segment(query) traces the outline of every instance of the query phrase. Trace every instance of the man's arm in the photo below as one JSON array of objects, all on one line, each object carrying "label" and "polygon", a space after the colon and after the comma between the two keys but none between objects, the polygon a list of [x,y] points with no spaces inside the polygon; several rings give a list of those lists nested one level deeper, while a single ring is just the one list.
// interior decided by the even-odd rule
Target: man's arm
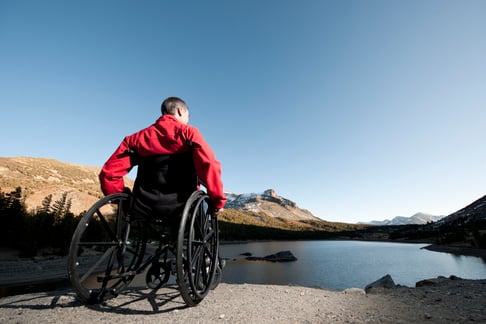
[{"label": "man's arm", "polygon": [[132,168],[130,154],[127,153],[129,148],[128,143],[127,137],[126,136],[120,145],[111,156],[105,163],[99,175],[99,178],[102,192],[106,195],[122,192],[124,188],[124,182],[123,178]]},{"label": "man's arm", "polygon": [[189,137],[193,146],[193,156],[196,173],[205,186],[215,209],[219,210],[223,208],[227,200],[224,194],[223,185],[221,175],[221,164],[216,159],[214,152],[206,142],[200,132],[196,128],[192,128],[193,130]]}]

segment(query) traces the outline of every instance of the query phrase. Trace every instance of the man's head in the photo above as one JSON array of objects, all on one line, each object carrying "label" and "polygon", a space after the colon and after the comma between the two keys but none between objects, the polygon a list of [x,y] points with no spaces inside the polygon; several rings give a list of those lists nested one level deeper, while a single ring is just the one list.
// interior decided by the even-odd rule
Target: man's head
[{"label": "man's head", "polygon": [[186,103],[181,99],[177,97],[169,97],[162,102],[161,109],[162,115],[166,115],[166,114],[174,116],[179,121],[184,124],[188,124],[189,116],[189,111]]}]

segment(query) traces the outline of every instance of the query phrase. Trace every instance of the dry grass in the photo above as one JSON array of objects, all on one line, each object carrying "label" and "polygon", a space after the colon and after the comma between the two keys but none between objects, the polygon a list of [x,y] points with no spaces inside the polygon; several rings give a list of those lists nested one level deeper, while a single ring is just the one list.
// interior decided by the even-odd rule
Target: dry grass
[{"label": "dry grass", "polygon": [[[0,159],[0,189],[4,192],[12,191],[17,187],[21,187],[25,200],[26,205],[28,210],[33,210],[41,206],[42,200],[49,195],[53,195],[53,201],[59,199],[63,193],[68,193],[67,197],[72,203],[71,210],[75,215],[86,210],[103,195],[100,189],[98,178],[100,167],[92,167],[62,162],[52,159],[44,158],[18,157],[8,158],[4,157]],[[126,179],[128,187],[133,185],[133,181]]]}]

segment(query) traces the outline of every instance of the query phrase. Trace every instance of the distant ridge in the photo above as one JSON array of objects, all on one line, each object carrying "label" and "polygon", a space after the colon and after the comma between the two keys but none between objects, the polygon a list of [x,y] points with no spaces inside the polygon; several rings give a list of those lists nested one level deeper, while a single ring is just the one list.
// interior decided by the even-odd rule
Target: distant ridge
[{"label": "distant ridge", "polygon": [[445,217],[444,215],[440,216],[424,213],[419,212],[410,217],[397,216],[390,220],[386,219],[382,221],[376,221],[376,220],[368,222],[361,222],[358,224],[364,224],[384,226],[403,225],[412,225],[410,224],[421,225],[426,224],[430,222],[436,222]]},{"label": "distant ridge", "polygon": [[[86,166],[60,161],[50,158],[18,157],[0,157],[0,190],[4,192],[14,191],[16,187],[21,187],[25,201],[28,210],[34,210],[40,207],[44,198],[51,194],[54,202],[67,192],[67,199],[71,199],[71,212],[78,214],[88,209],[95,202],[103,196],[101,192],[98,177],[101,167]],[[269,189],[261,193],[239,193],[226,192],[228,199],[226,206],[228,208],[256,214],[262,213],[276,219],[282,218],[292,221],[323,221],[307,210],[300,208],[296,203],[277,194],[275,190]],[[486,196],[480,198],[454,213],[446,217],[422,213],[418,213],[410,217],[398,216],[390,220],[363,222],[357,224],[376,225],[396,225],[425,224],[431,222],[437,222],[441,224],[450,223],[460,219],[469,221],[486,220]],[[127,186],[133,187],[133,179],[125,178]]]}]

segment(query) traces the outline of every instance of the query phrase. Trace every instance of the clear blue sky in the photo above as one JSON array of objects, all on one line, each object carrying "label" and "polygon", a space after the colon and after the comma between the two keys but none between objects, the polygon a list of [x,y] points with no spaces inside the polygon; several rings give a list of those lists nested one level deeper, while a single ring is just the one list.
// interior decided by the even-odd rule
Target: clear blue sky
[{"label": "clear blue sky", "polygon": [[243,1],[0,1],[0,82],[1,136],[0,156],[50,157],[61,161],[100,167],[124,137],[154,122],[159,116],[159,105],[166,96],[180,96],[187,101],[191,110],[191,122],[201,130],[222,163],[225,188],[236,193],[259,192],[271,188],[322,219],[347,222],[365,221],[412,215],[420,211],[438,215],[452,213],[486,193],[486,1],[409,0],[405,1],[324,1],[247,0]]}]

